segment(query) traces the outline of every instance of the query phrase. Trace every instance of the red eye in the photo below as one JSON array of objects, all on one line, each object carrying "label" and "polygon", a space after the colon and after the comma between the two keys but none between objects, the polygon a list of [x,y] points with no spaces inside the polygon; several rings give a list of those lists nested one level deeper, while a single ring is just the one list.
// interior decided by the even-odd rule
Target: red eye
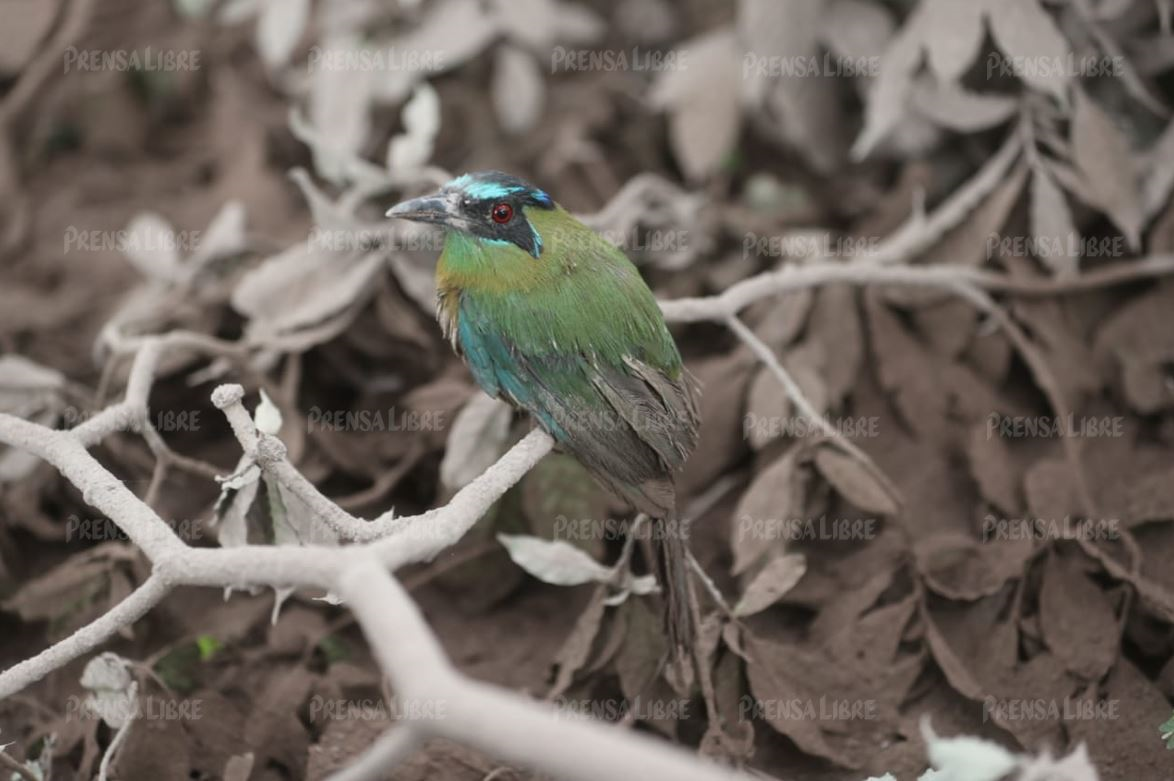
[{"label": "red eye", "polygon": [[502,202],[494,205],[491,211],[491,216],[494,222],[501,224],[507,223],[512,219],[514,212],[512,207],[507,203]]}]

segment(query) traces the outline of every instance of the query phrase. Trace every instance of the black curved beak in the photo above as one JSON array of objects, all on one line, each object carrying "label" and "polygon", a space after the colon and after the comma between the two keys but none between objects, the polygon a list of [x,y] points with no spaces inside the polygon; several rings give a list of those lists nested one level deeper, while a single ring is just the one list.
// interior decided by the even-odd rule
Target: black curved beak
[{"label": "black curved beak", "polygon": [[461,216],[457,208],[457,199],[442,192],[405,201],[394,206],[385,213],[387,217],[400,218],[418,222],[452,226]]}]

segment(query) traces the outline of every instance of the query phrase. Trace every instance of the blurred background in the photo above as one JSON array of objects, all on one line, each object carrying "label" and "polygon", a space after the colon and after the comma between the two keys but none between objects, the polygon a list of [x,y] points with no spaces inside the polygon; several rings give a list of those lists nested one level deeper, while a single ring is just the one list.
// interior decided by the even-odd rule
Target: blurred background
[{"label": "blurred background", "polygon": [[[285,442],[296,468],[342,508],[364,518],[442,506],[530,429],[529,421],[483,396],[435,324],[433,272],[442,236],[382,217],[388,207],[468,171],[499,169],[529,179],[627,253],[663,303],[686,363],[703,387],[701,444],[677,482],[699,568],[708,684],[682,691],[663,676],[659,599],[640,587],[617,592],[565,548],[640,575],[650,571],[643,545],[625,546],[635,516],[566,456],[548,455],[449,552],[399,573],[457,666],[468,674],[779,779],[918,778],[927,766],[923,715],[939,733],[975,735],[1025,757],[1088,750],[1060,769],[1025,761],[1012,778],[1169,779],[1174,683],[1174,186],[1174,2],[1144,0],[0,0],[0,411],[56,428],[82,426],[124,395],[135,354],[167,333],[143,413],[118,422],[92,453],[193,546],[339,543],[308,509],[252,473],[210,392],[223,381],[243,384],[248,408]],[[113,779],[320,779],[344,765],[400,716],[350,612],[311,593],[182,588],[103,647],[129,662],[144,709],[108,771]],[[51,466],[16,449],[0,448],[0,667],[7,669],[107,612],[147,578],[151,562]],[[0,745],[13,778],[92,778],[118,727],[88,708],[87,655],[0,703]],[[418,751],[393,779],[536,778],[451,742]],[[737,286],[742,333],[717,312],[693,318],[674,300],[717,296]]]}]

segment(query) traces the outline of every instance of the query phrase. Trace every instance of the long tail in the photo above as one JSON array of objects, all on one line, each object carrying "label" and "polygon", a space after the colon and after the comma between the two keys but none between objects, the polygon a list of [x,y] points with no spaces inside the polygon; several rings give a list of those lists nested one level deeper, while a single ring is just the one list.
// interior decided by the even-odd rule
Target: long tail
[{"label": "long tail", "polygon": [[683,677],[682,683],[689,683],[692,678],[692,652],[696,642],[688,568],[686,556],[687,544],[682,528],[675,518],[658,521],[652,530],[657,557],[657,573],[665,603],[665,629],[668,640],[670,665],[675,667]]}]

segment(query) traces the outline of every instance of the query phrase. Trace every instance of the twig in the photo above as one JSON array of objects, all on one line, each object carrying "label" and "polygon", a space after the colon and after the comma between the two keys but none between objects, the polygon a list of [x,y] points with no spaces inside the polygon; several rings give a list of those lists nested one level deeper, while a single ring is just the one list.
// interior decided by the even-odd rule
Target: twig
[{"label": "twig", "polygon": [[99,768],[98,781],[107,781],[107,776],[110,766],[116,753],[129,735],[129,731],[134,721],[133,717],[128,716],[123,724],[118,730],[103,756]]},{"label": "twig", "polygon": [[42,781],[33,774],[25,764],[18,761],[0,748],[0,765],[18,775],[25,781]]}]

